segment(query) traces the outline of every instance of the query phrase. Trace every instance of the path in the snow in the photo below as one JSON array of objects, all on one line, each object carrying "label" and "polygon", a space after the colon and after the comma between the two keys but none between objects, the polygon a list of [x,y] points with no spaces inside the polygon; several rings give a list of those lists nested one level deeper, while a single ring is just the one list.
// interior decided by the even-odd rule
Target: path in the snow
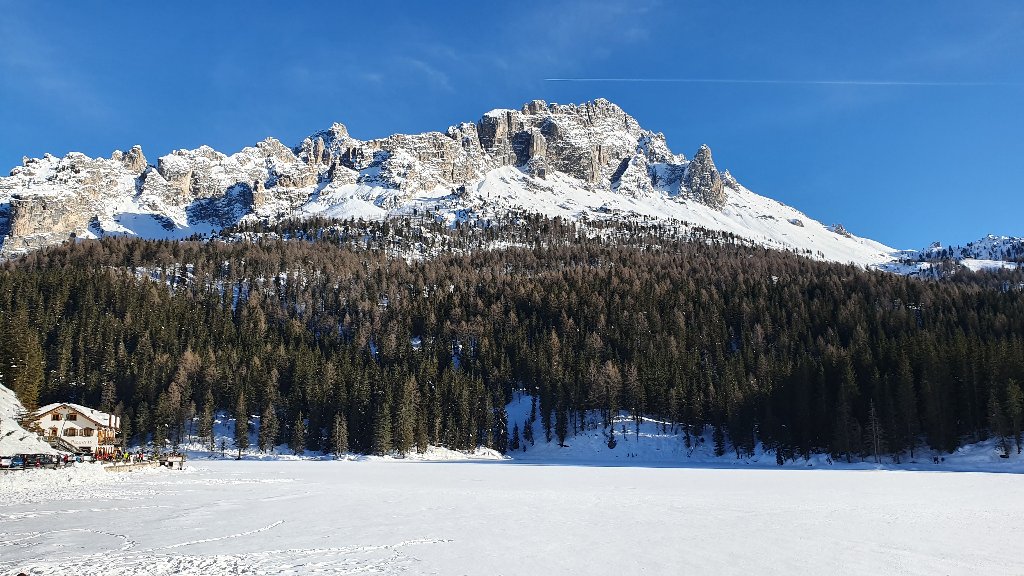
[{"label": "path in the snow", "polygon": [[[17,476],[19,501],[0,497],[0,574],[159,575],[408,573],[413,574],[738,574],[1024,574],[1024,558],[1012,549],[1024,540],[1024,476],[1011,474],[769,469],[695,469],[525,465],[512,463],[293,462],[289,461],[241,462],[193,462],[191,472],[163,471],[133,475],[88,475],[87,481],[50,476],[44,471]],[[11,488],[11,478],[3,477],[0,488]]]}]

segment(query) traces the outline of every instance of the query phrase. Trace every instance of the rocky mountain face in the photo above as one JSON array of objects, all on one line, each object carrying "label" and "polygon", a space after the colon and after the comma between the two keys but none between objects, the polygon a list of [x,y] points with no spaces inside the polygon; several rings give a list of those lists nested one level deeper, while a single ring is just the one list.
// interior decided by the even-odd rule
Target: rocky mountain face
[{"label": "rocky mountain face", "polygon": [[64,241],[70,238],[134,232],[145,236],[179,236],[215,230],[245,218],[275,219],[295,215],[309,201],[348,185],[362,190],[361,199],[383,210],[396,209],[420,194],[457,198],[495,169],[512,166],[534,180],[545,180],[556,174],[575,180],[581,189],[610,191],[632,197],[657,193],[722,209],[730,189],[712,161],[710,148],[702,146],[691,161],[670,151],[663,135],[642,129],[637,121],[611,102],[601,99],[578,105],[563,105],[534,101],[517,110],[492,110],[474,123],[462,123],[442,131],[362,141],[351,137],[341,123],[316,133],[291,149],[272,137],[229,156],[204,145],[194,150],[177,150],[150,163],[138,145],[105,159],[70,153],[63,157],[27,158],[0,181],[0,234],[4,235],[2,251],[9,255]]},{"label": "rocky mountain face", "polygon": [[151,161],[138,145],[100,159],[73,152],[61,157],[26,158],[0,182],[0,258],[71,240],[126,233],[151,238],[179,238],[215,232],[246,219],[273,221],[289,217],[379,218],[428,214],[447,221],[487,222],[525,211],[583,221],[607,219],[657,221],[681,228],[697,226],[730,233],[766,246],[818,258],[911,274],[927,269],[938,259],[965,261],[972,267],[994,267],[986,261],[1024,263],[1024,240],[994,236],[964,247],[935,247],[918,251],[899,251],[857,236],[840,224],[826,226],[792,208],[749,191],[728,172],[718,170],[709,147],[702,144],[691,159],[671,151],[663,134],[647,130],[616,104],[600,99],[576,105],[549,104],[537,99],[517,109],[490,110],[475,122],[460,123],[442,132],[399,134],[372,140],[356,140],[341,123],[312,134],[292,148],[271,137],[228,156],[205,145],[193,150],[177,150]]}]

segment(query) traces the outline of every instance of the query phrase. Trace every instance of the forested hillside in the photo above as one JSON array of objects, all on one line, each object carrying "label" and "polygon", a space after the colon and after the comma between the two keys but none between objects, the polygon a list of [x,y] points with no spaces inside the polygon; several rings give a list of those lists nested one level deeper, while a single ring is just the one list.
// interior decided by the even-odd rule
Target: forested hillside
[{"label": "forested hillside", "polygon": [[[780,461],[824,451],[845,459],[884,453],[904,458],[923,445],[946,451],[995,434],[1008,450],[1019,450],[1024,407],[1024,304],[1021,272],[955,275],[942,281],[917,280],[766,250],[718,233],[693,232],[682,238],[661,225],[579,225],[534,217],[489,226],[448,228],[418,219],[380,223],[311,221],[233,230],[214,240],[177,242],[109,238],[48,248],[6,263],[0,271],[0,309],[5,337],[0,342],[0,375],[26,405],[70,400],[121,413],[131,442],[177,443],[194,420],[194,433],[208,437],[215,409],[261,416],[260,449],[285,441],[297,449],[346,450],[370,453],[424,449],[429,443],[461,449],[484,445],[505,451],[513,427],[537,442],[561,442],[580,429],[583,410],[656,416],[689,434],[711,426],[718,452],[746,455],[758,441],[779,452]],[[503,408],[515,389],[538,398],[534,417],[509,423]]]}]

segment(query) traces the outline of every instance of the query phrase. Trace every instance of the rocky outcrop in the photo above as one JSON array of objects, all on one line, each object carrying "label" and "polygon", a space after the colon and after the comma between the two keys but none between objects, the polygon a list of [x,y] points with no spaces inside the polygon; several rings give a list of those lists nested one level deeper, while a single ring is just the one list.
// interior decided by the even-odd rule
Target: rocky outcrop
[{"label": "rocky outcrop", "polygon": [[201,223],[214,227],[227,226],[245,217],[271,220],[292,215],[321,193],[335,194],[346,186],[357,185],[360,197],[383,209],[391,209],[419,197],[438,198],[461,194],[497,168],[515,167],[528,179],[525,185],[544,189],[543,181],[561,175],[592,191],[610,191],[637,197],[650,194],[683,195],[719,209],[726,201],[727,188],[737,189],[735,181],[719,174],[705,145],[691,161],[670,151],[663,135],[642,129],[636,120],[608,100],[600,99],[582,104],[563,105],[534,100],[517,109],[493,110],[474,123],[461,123],[441,132],[394,136],[364,141],[353,138],[341,123],[315,133],[291,149],[272,137],[229,156],[205,145],[193,150],[175,150],[150,165],[139,146],[115,153],[108,159],[93,159],[74,153],[61,158],[26,159],[5,178],[0,178],[0,233],[8,233],[2,250],[9,253],[61,241],[69,237],[127,230],[121,215],[150,215],[168,229],[187,229]]},{"label": "rocky outcrop", "polygon": [[836,223],[828,227],[829,230],[837,234],[848,238],[852,238],[852,234],[840,223]]},{"label": "rocky outcrop", "polygon": [[121,162],[124,167],[128,172],[135,173],[141,173],[147,166],[147,162],[140,145],[135,145],[126,153],[119,150],[114,152],[111,159],[115,161]]},{"label": "rocky outcrop", "polygon": [[88,235],[88,230],[91,219],[91,204],[85,197],[49,195],[16,195],[10,199],[9,226],[9,234],[3,245],[4,252],[22,252],[60,243],[70,238]]},{"label": "rocky outcrop", "polygon": [[727,197],[724,189],[722,177],[717,170],[713,161],[710,148],[706,145],[702,145],[687,167],[683,179],[683,192],[699,202],[717,209],[724,207]]},{"label": "rocky outcrop", "polygon": [[654,182],[651,175],[651,166],[647,156],[639,154],[623,160],[620,169],[612,177],[614,191],[636,197],[652,193],[654,189]]}]

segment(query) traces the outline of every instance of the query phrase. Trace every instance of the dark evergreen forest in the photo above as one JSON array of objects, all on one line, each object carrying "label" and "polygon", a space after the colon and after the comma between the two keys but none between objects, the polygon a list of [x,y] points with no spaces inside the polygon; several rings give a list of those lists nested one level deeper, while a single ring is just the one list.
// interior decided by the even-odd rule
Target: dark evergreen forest
[{"label": "dark evergreen forest", "polygon": [[[1021,272],[956,273],[935,281],[907,278],[755,247],[727,235],[698,230],[685,234],[653,224],[575,224],[524,215],[507,223],[450,228],[422,218],[376,223],[312,220],[239,227],[217,238],[176,242],[118,238],[73,242],[6,262],[0,269],[0,376],[29,406],[58,401],[78,402],[121,414],[127,442],[172,446],[191,433],[209,439],[216,409],[242,416],[260,415],[259,449],[282,443],[301,449],[380,453],[421,449],[432,443],[465,450],[482,444],[506,452],[512,428],[536,433],[535,442],[564,442],[584,425],[583,412],[598,410],[607,424],[618,411],[664,419],[689,443],[693,435],[712,430],[717,452],[746,456],[758,441],[777,452],[780,463],[821,451],[846,459],[882,456],[906,458],[925,448],[949,452],[964,443],[996,436],[1006,450],[1020,450],[1024,402],[1024,299]],[[504,407],[517,389],[536,396],[538,410],[528,422],[508,422]]]}]

